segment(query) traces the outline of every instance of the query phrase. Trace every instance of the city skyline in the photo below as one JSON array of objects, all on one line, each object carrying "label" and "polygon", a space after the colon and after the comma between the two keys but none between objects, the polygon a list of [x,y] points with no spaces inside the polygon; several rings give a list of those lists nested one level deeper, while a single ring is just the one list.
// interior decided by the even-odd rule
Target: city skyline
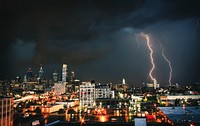
[{"label": "city skyline", "polygon": [[156,68],[153,74],[159,83],[163,85],[168,85],[169,71],[168,65],[162,55],[162,51],[160,43],[165,50],[165,55],[170,60],[173,69],[172,84],[178,83],[183,84],[195,83],[200,81],[200,61],[199,57],[200,51],[199,35],[200,31],[200,11],[197,0],[171,1],[153,1],[149,0],[123,1],[66,1],[29,1],[30,2],[23,1],[10,3],[4,0],[0,6],[1,10],[0,14],[2,18],[0,22],[0,40],[1,44],[0,51],[0,56],[1,60],[0,65],[1,70],[0,75],[1,79],[7,77],[12,79],[20,74],[23,77],[29,67],[33,68],[33,72],[37,74],[42,63],[45,76],[52,79],[52,75],[55,70],[61,75],[62,69],[62,64],[67,64],[70,71],[74,71],[77,77],[83,80],[95,80],[103,83],[114,82],[112,83],[121,82],[122,78],[126,79],[128,83],[138,85],[144,82],[152,82],[148,75],[151,65],[149,54],[146,44],[145,39],[137,36],[142,32],[150,36],[152,47],[154,51],[154,56]]}]

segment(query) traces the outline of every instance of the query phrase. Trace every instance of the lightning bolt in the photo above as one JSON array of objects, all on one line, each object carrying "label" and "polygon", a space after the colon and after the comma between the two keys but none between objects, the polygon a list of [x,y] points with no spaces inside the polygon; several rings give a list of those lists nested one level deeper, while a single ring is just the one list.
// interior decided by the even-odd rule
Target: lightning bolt
[{"label": "lightning bolt", "polygon": [[144,36],[146,40],[147,46],[150,52],[151,53],[149,53],[152,67],[151,68],[149,73],[149,77],[150,77],[152,81],[155,81],[155,79],[152,74],[155,68],[155,65],[153,55],[154,52],[151,46],[150,42],[150,38],[148,34],[146,34],[142,33],[142,36]]},{"label": "lightning bolt", "polygon": [[138,37],[136,37],[136,39],[138,46],[138,50],[140,48],[140,44],[138,40]]},{"label": "lightning bolt", "polygon": [[171,83],[172,79],[172,72],[173,72],[171,63],[167,57],[166,57],[164,53],[164,49],[162,49],[162,55],[167,62],[169,66],[170,70],[169,81],[169,86],[173,85],[172,84],[172,81]]}]

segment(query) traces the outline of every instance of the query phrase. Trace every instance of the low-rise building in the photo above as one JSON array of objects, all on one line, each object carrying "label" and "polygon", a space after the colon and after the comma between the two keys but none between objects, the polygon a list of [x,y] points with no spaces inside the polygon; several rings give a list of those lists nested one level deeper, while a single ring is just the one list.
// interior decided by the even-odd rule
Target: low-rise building
[{"label": "low-rise building", "polygon": [[183,100],[187,102],[188,99],[200,99],[200,95],[162,95],[164,96],[160,96],[160,99],[161,103],[166,105],[167,107],[169,104],[173,104],[176,102],[174,101],[178,99]]},{"label": "low-rise building", "polygon": [[115,89],[120,92],[127,92],[128,87],[128,83],[127,85],[124,78],[122,81],[122,84],[117,84],[115,85]]},{"label": "low-rise building", "polygon": [[0,97],[0,126],[13,126],[13,119],[14,113],[13,106],[14,102],[13,104],[13,98],[11,97]]},{"label": "low-rise building", "polygon": [[173,125],[183,125],[181,126],[190,125],[195,125],[195,126],[200,124],[200,110],[199,106],[184,106],[182,107],[158,107],[159,112],[157,112],[161,115],[159,116],[163,116],[163,121],[167,122]]},{"label": "low-rise building", "polygon": [[112,90],[111,92],[111,86],[108,84],[99,84],[101,83],[95,85],[95,97],[98,98],[114,98],[114,94]]},{"label": "low-rise building", "polygon": [[60,109],[64,109],[64,108],[63,104],[47,104],[49,105],[41,106],[36,105],[34,106],[30,106],[30,111],[34,111],[36,108],[40,108],[42,113],[52,113],[58,111]]},{"label": "low-rise building", "polygon": [[66,90],[65,89],[66,83],[62,82],[57,82],[59,83],[54,83],[53,90],[54,93],[59,95],[60,94],[64,94]]}]

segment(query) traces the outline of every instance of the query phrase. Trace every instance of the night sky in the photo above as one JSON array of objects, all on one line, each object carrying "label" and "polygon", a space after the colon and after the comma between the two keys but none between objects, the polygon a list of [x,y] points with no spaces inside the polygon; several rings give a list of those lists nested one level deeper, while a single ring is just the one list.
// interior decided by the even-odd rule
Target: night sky
[{"label": "night sky", "polygon": [[146,45],[145,39],[138,35],[143,32],[150,36],[152,48],[153,48],[156,68],[153,74],[161,85],[168,84],[169,70],[168,64],[161,55],[161,45],[165,50],[165,54],[171,62],[173,69],[172,83],[188,84],[200,82],[200,4],[199,0],[79,0],[21,0],[1,0],[0,3],[0,68],[0,78],[14,78],[19,75],[23,77],[29,67],[33,69],[34,74],[37,74],[41,63],[43,67],[46,77],[51,78],[54,70],[61,74],[61,68],[63,63],[68,64],[69,70],[75,71],[76,76],[83,81],[95,80],[102,83],[120,83],[124,77],[128,84],[137,85],[151,81],[148,75],[151,65],[149,55],[149,51]]}]

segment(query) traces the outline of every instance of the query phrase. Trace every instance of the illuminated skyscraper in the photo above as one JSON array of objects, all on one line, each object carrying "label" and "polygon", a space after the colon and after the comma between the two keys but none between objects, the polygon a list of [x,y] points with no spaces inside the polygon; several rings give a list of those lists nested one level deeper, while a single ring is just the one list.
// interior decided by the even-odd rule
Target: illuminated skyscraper
[{"label": "illuminated skyscraper", "polygon": [[27,83],[27,78],[25,74],[24,77],[23,82],[26,83]]},{"label": "illuminated skyscraper", "polygon": [[53,82],[58,82],[58,73],[55,71],[53,74]]},{"label": "illuminated skyscraper", "polygon": [[156,89],[157,85],[156,87],[157,83],[157,81],[154,77],[153,83],[154,85],[154,89]]},{"label": "illuminated skyscraper", "polygon": [[27,79],[29,79],[33,77],[33,72],[31,68],[30,67],[27,71],[26,75]]},{"label": "illuminated skyscraper", "polygon": [[74,71],[71,71],[70,74],[70,80],[71,84],[73,81],[74,83],[75,75]]},{"label": "illuminated skyscraper", "polygon": [[66,82],[67,76],[67,64],[63,64],[62,71],[62,81],[63,83]]},{"label": "illuminated skyscraper", "polygon": [[160,87],[160,84],[158,84],[156,79],[154,77],[153,84],[154,89],[156,89]]},{"label": "illuminated skyscraper", "polygon": [[39,71],[39,79],[43,78],[44,72],[42,66],[42,64]]},{"label": "illuminated skyscraper", "polygon": [[123,77],[122,84],[126,84],[125,79]]}]

